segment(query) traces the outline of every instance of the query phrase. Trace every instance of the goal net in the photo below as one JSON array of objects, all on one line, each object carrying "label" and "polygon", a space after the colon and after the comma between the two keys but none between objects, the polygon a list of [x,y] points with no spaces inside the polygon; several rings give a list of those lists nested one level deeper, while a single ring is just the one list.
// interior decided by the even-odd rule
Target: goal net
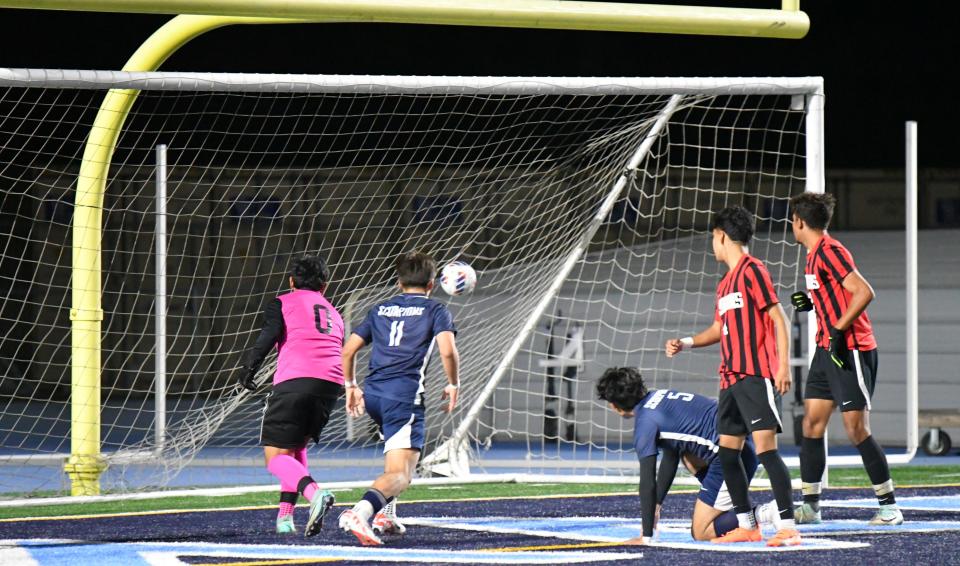
[{"label": "goal net", "polygon": [[[101,452],[108,467],[101,481],[109,490],[184,483],[270,483],[260,461],[258,434],[264,389],[252,394],[236,388],[241,360],[259,332],[262,308],[285,289],[289,261],[306,253],[321,253],[332,267],[329,297],[350,324],[357,324],[372,305],[394,294],[393,260],[401,252],[419,248],[439,261],[466,260],[480,274],[477,291],[461,298],[437,295],[455,314],[462,365],[461,407],[448,416],[439,401],[443,370],[437,361],[428,368],[426,461],[432,472],[457,473],[472,470],[634,474],[629,425],[594,400],[593,382],[608,365],[637,365],[651,384],[715,396],[717,351],[698,351],[669,360],[660,353],[666,337],[690,334],[710,323],[719,268],[712,257],[705,229],[714,210],[739,203],[756,213],[758,230],[751,252],[766,262],[782,299],[802,280],[801,250],[790,241],[786,199],[807,187],[808,170],[819,176],[819,134],[811,142],[806,109],[822,105],[820,79],[612,79],[299,76],[6,70],[0,70],[0,291],[0,491],[62,490],[69,484],[61,466],[71,447],[71,290],[77,286],[70,260],[77,180],[92,124],[110,87],[140,90],[113,153],[102,209]],[[373,478],[382,446],[369,418],[348,419],[340,403],[310,459],[324,480]],[[157,144],[167,146],[165,215],[157,215]],[[272,353],[259,376],[268,382],[276,363]],[[165,335],[158,338],[157,315],[165,322]]]}]

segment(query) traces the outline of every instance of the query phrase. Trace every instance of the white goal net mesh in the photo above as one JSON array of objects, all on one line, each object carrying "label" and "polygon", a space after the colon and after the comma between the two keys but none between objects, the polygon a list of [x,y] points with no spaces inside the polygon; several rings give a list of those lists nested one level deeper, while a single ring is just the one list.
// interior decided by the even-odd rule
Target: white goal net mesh
[{"label": "white goal net mesh", "polygon": [[[443,263],[462,259],[476,268],[480,281],[474,294],[455,299],[438,292],[455,316],[462,362],[461,407],[450,416],[440,411],[441,367],[435,360],[428,371],[427,453],[448,437],[472,406],[481,407],[467,429],[483,469],[629,473],[629,428],[594,399],[593,382],[607,365],[638,365],[650,384],[714,395],[717,352],[703,351],[669,360],[659,353],[666,337],[689,334],[709,324],[719,268],[710,253],[705,229],[714,210],[740,203],[757,214],[758,229],[752,252],[766,262],[782,299],[795,289],[802,270],[800,248],[789,244],[786,199],[805,188],[804,87],[746,78],[709,88],[664,80],[655,88],[613,80],[567,85],[560,79],[502,79],[475,87],[427,88],[382,86],[372,79],[357,80],[361,88],[305,87],[302,81],[218,75],[215,87],[191,91],[189,79],[153,83],[146,81],[119,138],[104,196],[102,229],[102,451],[109,466],[102,480],[109,490],[170,484],[188,463],[224,484],[272,480],[259,465],[258,430],[263,394],[238,391],[241,358],[258,334],[263,306],[285,289],[289,261],[308,252],[323,254],[334,277],[328,295],[349,323],[357,324],[370,306],[394,293],[393,259],[403,251],[422,249]],[[78,171],[91,126],[110,81],[8,82],[0,90],[0,289],[0,491],[63,490],[62,458],[70,452],[70,388],[71,228]],[[347,420],[341,402],[311,457],[316,476],[331,479],[373,478],[382,446],[369,419]],[[168,146],[166,419],[163,442],[155,441],[155,145]],[[554,355],[582,335],[582,368],[542,367],[551,337]],[[492,396],[482,401],[479,394],[513,349]],[[260,373],[268,381],[276,360],[272,353]],[[636,171],[625,171],[632,157],[640,157]]]}]

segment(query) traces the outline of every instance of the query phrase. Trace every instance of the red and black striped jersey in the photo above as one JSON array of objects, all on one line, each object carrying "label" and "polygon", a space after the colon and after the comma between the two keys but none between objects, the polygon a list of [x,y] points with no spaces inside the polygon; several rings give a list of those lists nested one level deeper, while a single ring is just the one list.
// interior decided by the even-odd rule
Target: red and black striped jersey
[{"label": "red and black striped jersey", "polygon": [[779,302],[768,271],[762,262],[745,253],[736,266],[725,275],[718,286],[715,318],[722,323],[721,350],[722,357],[719,370],[722,390],[746,376],[751,375],[772,379],[778,366],[775,328],[767,308]]},{"label": "red and black striped jersey", "polygon": [[[829,328],[835,324],[849,306],[852,294],[842,287],[843,279],[856,269],[851,253],[838,241],[825,233],[812,251],[808,252],[805,271],[806,286],[811,295],[817,315],[817,345],[825,349],[829,347]],[[871,322],[865,310],[855,320],[846,333],[848,349],[867,351],[876,349],[877,345],[872,329]]]}]

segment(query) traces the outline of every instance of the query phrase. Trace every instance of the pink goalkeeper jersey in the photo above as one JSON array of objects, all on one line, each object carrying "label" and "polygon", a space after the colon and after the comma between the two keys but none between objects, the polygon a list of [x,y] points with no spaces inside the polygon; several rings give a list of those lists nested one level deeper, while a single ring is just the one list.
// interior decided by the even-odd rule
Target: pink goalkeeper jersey
[{"label": "pink goalkeeper jersey", "polygon": [[278,350],[277,368],[273,381],[274,385],[294,378],[317,378],[340,384],[344,382],[341,357],[344,335],[344,324],[341,316],[320,292],[304,289],[297,289],[278,297],[281,303],[285,334],[277,344]]}]

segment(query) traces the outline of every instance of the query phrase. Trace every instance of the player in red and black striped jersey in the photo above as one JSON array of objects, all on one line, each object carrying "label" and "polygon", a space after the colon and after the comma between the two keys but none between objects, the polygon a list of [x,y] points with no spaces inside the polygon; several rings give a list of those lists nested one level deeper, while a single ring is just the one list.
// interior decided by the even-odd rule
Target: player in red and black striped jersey
[{"label": "player in red and black striped jersey", "polygon": [[686,347],[704,347],[721,342],[720,387],[718,409],[719,455],[726,484],[736,511],[739,527],[712,541],[720,543],[760,541],[761,535],[748,494],[748,481],[740,456],[747,433],[752,434],[758,458],[768,472],[780,517],[778,533],[766,543],[771,546],[800,545],[800,536],[794,525],[791,478],[777,448],[776,434],[782,431],[777,398],[790,389],[789,349],[790,330],[768,272],[763,263],[749,254],[747,246],[754,232],[753,215],[742,206],[727,207],[714,215],[711,225],[714,255],[718,261],[727,265],[729,270],[718,286],[714,323],[696,336],[666,341],[666,353],[670,358]]},{"label": "player in red and black striped jersey", "polygon": [[858,448],[880,504],[880,509],[871,521],[872,525],[901,524],[904,518],[896,505],[893,486],[886,457],[882,448],[871,435],[868,416],[876,380],[877,360],[877,345],[866,309],[875,296],[874,291],[857,269],[851,253],[827,232],[835,203],[832,195],[820,193],[804,193],[791,199],[791,214],[794,237],[807,249],[805,276],[809,294],[799,291],[790,298],[797,312],[815,310],[817,317],[817,349],[812,360],[804,392],[803,437],[801,447],[801,474],[804,502],[795,511],[796,520],[803,523],[820,523],[819,501],[821,492],[821,480],[825,466],[824,433],[834,408],[839,406],[849,440]]}]

